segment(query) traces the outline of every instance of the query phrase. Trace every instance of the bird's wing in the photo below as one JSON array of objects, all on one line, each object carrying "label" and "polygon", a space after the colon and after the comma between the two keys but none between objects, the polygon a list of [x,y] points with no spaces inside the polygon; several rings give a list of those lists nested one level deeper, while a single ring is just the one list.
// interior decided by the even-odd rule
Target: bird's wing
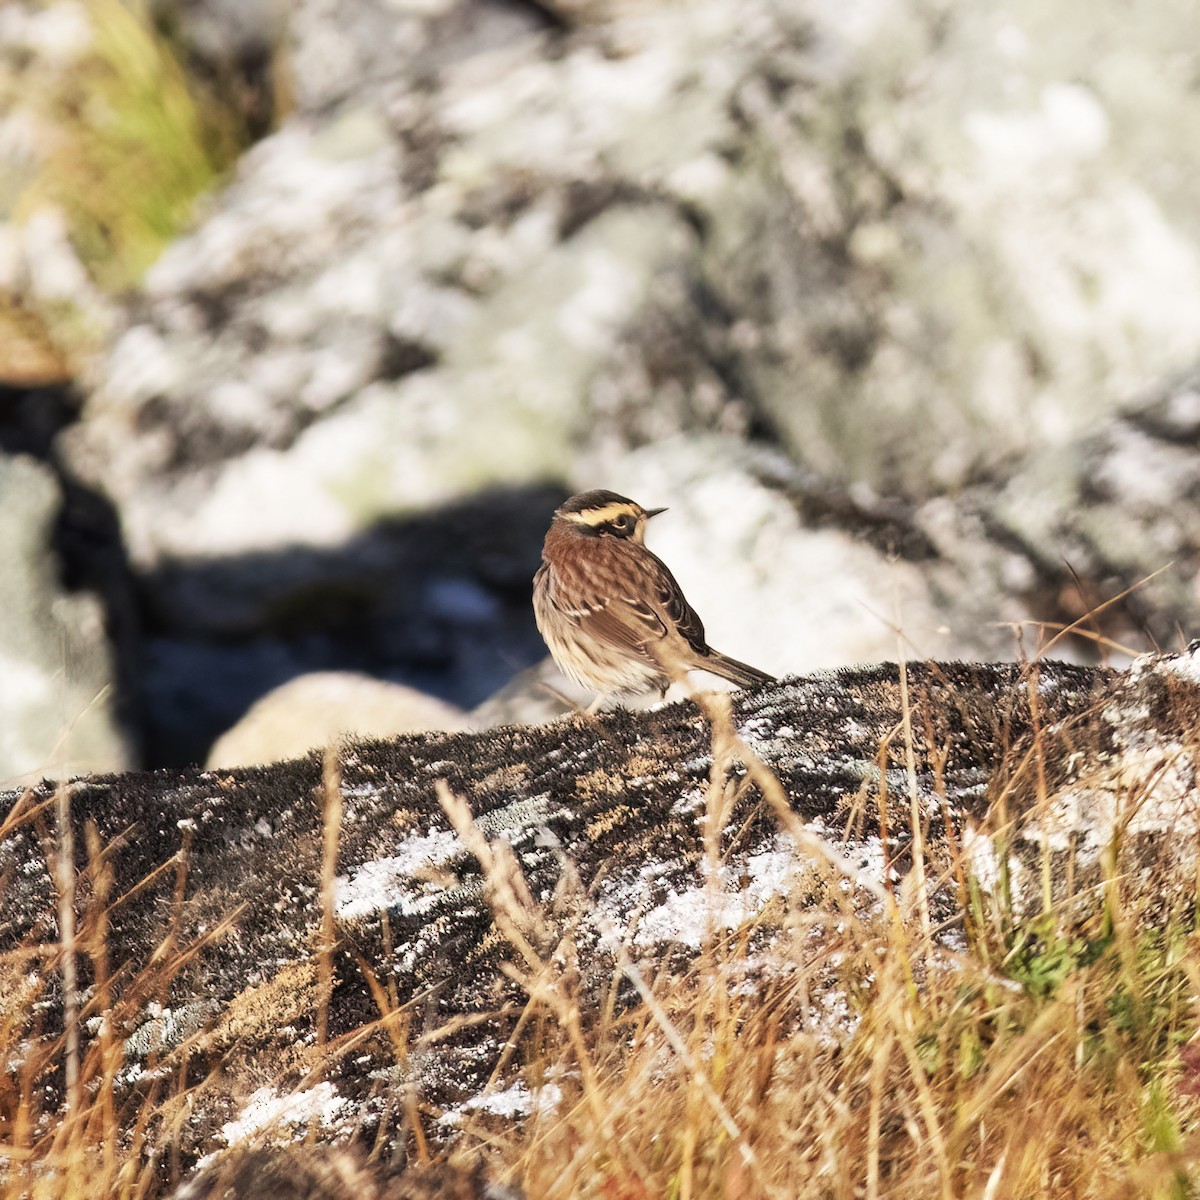
[{"label": "bird's wing", "polygon": [[641,599],[628,595],[606,598],[569,611],[569,615],[590,633],[604,641],[657,662],[659,657],[650,648],[675,630],[698,655],[710,654],[702,621],[683,595],[681,588],[666,565],[651,552],[643,548],[647,569],[645,578],[649,598]]},{"label": "bird's wing", "polygon": [[706,655],[710,652],[705,639],[705,631],[702,621],[686,599],[679,585],[666,565],[657,559],[659,569],[658,586],[658,598],[667,619],[695,652],[700,655]]},{"label": "bird's wing", "polygon": [[650,605],[632,598],[619,595],[564,612],[583,630],[601,641],[654,661],[647,647],[665,637],[667,630],[660,617]]}]

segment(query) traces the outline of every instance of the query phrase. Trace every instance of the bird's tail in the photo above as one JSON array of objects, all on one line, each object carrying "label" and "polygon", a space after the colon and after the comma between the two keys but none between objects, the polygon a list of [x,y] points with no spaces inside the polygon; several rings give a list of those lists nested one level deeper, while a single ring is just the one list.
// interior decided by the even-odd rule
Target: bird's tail
[{"label": "bird's tail", "polygon": [[698,661],[696,666],[725,678],[740,687],[746,687],[777,682],[776,677],[712,649],[708,655]]}]

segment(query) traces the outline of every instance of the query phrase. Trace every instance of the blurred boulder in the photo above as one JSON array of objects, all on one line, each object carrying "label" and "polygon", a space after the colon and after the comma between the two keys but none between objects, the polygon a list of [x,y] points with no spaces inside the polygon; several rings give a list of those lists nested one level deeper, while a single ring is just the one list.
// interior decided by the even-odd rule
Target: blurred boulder
[{"label": "blurred boulder", "polygon": [[[988,546],[1008,545],[1024,555],[1047,594],[1039,608],[1063,623],[1080,622],[1082,636],[1096,639],[1103,650],[1138,650],[1148,646],[1181,651],[1197,633],[1200,608],[1200,513],[1194,501],[1200,491],[1200,369],[1191,371],[1067,446],[1036,452],[1008,479],[970,491],[961,507],[960,521],[985,521]],[[977,559],[982,549],[978,538],[963,550]]]},{"label": "blurred boulder", "polygon": [[0,623],[0,779],[10,786],[46,777],[63,778],[84,773],[120,771],[130,766],[128,748],[114,718],[113,665],[101,607],[92,595],[65,593],[57,577],[52,528],[62,499],[50,470],[27,457],[0,455],[0,571],[4,580],[3,619]]},{"label": "blurred boulder", "polygon": [[[251,153],[202,226],[163,256],[112,355],[70,451],[76,466],[118,500],[139,567],[172,557],[234,553],[286,541],[330,545],[380,516],[458,497],[480,486],[571,474],[579,452],[608,446],[614,463],[631,439],[766,420],[795,459],[832,475],[917,494],[959,484],[1045,442],[1061,443],[1143,386],[1200,354],[1200,226],[1181,202],[1188,188],[1141,165],[1152,148],[1134,120],[1149,98],[1116,88],[1154,49],[1136,32],[1099,63],[1080,40],[1042,37],[1043,16],[1020,1],[958,8],[941,23],[900,3],[861,7],[854,17],[769,3],[659,7],[558,35],[519,21],[488,39],[464,40],[462,12],[495,13],[496,4],[403,6],[386,30],[377,11],[333,15],[313,0],[294,15],[295,53],[310,84],[341,48],[352,70]],[[412,25],[411,51],[377,57],[391,35]],[[1157,102],[1188,113],[1195,97],[1173,84]],[[1114,4],[1088,10],[1101,29],[1118,19]]]},{"label": "blurred boulder", "polygon": [[314,749],[322,749],[345,734],[360,740],[439,730],[460,731],[472,727],[466,712],[415,689],[350,672],[315,672],[289,681],[257,701],[240,721],[217,740],[209,754],[206,767],[214,769],[265,764],[297,758]]},{"label": "blurred boulder", "polygon": [[[292,11],[287,34],[296,80],[294,116],[248,154],[195,230],[166,251],[131,304],[76,427],[59,440],[71,469],[116,505],[152,627],[146,666],[157,761],[190,761],[262,691],[305,670],[354,669],[409,683],[472,707],[539,655],[526,592],[548,507],[472,512],[472,554],[490,536],[513,546],[505,584],[481,586],[465,540],[446,540],[451,567],[407,551],[405,526],[495,491],[531,499],[542,482],[613,487],[677,508],[653,534],[722,648],[781,671],[913,653],[986,658],[1013,654],[1021,624],[1073,611],[1057,541],[1095,491],[1070,457],[1138,396],[1200,359],[1200,150],[1182,134],[1200,113],[1183,57],[1196,18],[1163,1],[1132,25],[1116,0],[1051,14],[1025,0],[931,10],[900,3],[593,6],[576,22],[563,6],[456,0],[339,5],[307,0]],[[1129,529],[1122,552],[1078,556],[1104,586],[1160,566],[1157,546]]]},{"label": "blurred boulder", "polygon": [[699,201],[707,226],[704,275],[733,321],[740,377],[794,458],[836,476],[916,496],[961,487],[1020,455],[1076,439],[1145,389],[1193,363],[1200,352],[1200,151],[1192,138],[1173,144],[1162,119],[1181,130],[1200,117],[1189,51],[1200,31],[1200,12],[1155,2],[1135,22],[1116,0],[1048,9],[1028,0],[924,6],[889,0],[883,3],[737,6],[744,21],[737,41],[758,46],[758,70],[731,83],[728,108],[739,131]]}]

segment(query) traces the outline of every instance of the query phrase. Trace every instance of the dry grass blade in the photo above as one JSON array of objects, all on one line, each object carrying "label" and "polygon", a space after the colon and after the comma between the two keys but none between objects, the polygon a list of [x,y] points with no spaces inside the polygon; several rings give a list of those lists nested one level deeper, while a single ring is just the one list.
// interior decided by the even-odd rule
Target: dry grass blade
[{"label": "dry grass blade", "polygon": [[917,780],[916,761],[911,707],[908,684],[908,669],[901,648],[899,659],[899,681],[902,729],[904,742],[905,766],[909,792],[913,886],[926,955],[933,953],[933,940],[926,872],[925,837],[924,830],[925,822]]},{"label": "dry grass blade", "polygon": [[68,1124],[79,1114],[81,1100],[80,1085],[79,1003],[75,927],[75,861],[69,785],[61,784],[56,791],[56,844],[54,870],[58,894],[58,914],[61,949],[60,967],[63,983],[65,1058],[64,1066],[66,1087]]},{"label": "dry grass blade", "polygon": [[336,869],[343,812],[341,780],[340,749],[335,743],[326,747],[323,760],[322,793],[322,854],[320,884],[321,924],[319,963],[319,1003],[317,1029],[318,1045],[324,1045],[328,1039],[329,1005],[333,989],[333,960],[335,944],[334,910]]}]

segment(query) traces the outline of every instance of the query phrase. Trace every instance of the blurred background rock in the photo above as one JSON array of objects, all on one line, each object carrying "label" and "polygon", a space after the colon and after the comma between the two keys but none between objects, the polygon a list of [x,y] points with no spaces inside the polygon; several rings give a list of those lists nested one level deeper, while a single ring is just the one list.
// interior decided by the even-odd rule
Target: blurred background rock
[{"label": "blurred background rock", "polygon": [[0,11],[0,539],[5,629],[0,639],[0,778],[197,761],[266,692],[310,672],[353,672],[418,689],[487,720],[544,718],[563,704],[541,660],[528,591],[550,510],[571,490],[602,485],[669,508],[651,534],[723,650],[780,673],[907,655],[988,659],[1038,653],[1110,660],[1189,639],[1196,609],[1200,508],[1200,8],[1168,0],[1037,3],[1032,0],[737,0],[628,4],[613,0],[156,0],[8,0]]}]

